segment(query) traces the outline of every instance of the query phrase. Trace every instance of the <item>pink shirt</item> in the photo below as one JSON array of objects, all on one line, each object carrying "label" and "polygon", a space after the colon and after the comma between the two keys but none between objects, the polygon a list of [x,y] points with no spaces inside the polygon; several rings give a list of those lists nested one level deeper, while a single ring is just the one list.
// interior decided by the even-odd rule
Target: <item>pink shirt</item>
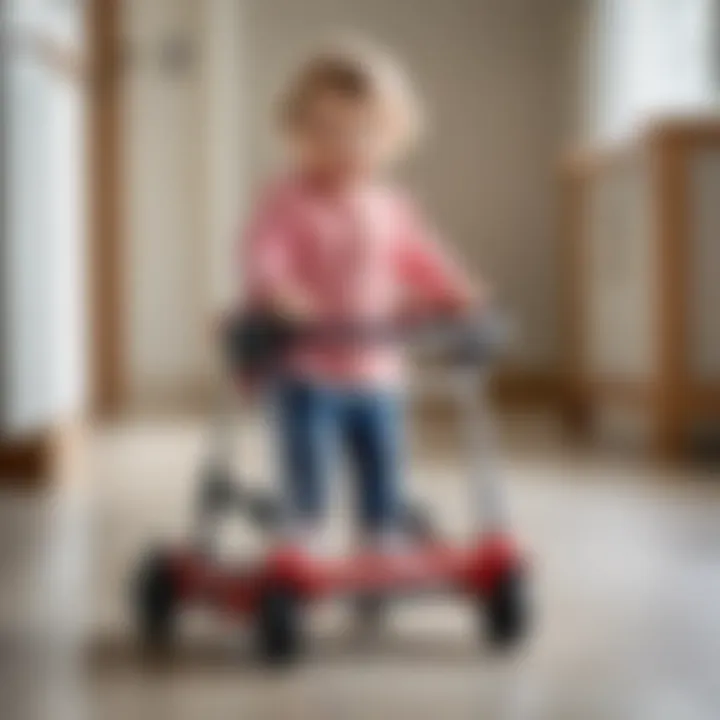
[{"label": "pink shirt", "polygon": [[[393,320],[411,300],[431,305],[457,301],[467,295],[468,284],[464,276],[443,251],[408,199],[386,187],[370,186],[349,193],[332,195],[294,177],[275,185],[261,198],[245,239],[242,265],[248,303],[259,304],[275,295],[298,292],[309,300],[313,316],[319,320],[356,322]],[[288,369],[292,374],[320,381],[362,384],[392,383],[400,379],[402,354],[397,347],[352,345],[303,349],[288,359]]]}]

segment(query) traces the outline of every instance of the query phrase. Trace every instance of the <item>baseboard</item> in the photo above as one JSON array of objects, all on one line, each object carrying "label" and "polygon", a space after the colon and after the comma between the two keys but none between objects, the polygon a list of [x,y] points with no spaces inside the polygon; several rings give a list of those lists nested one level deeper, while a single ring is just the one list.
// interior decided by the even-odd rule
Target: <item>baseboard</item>
[{"label": "baseboard", "polygon": [[212,410],[213,400],[218,394],[211,381],[199,380],[195,382],[188,382],[181,386],[148,388],[134,392],[121,407],[121,416],[126,419],[139,418],[160,418],[181,415],[199,415],[206,414]]},{"label": "baseboard", "polygon": [[[561,373],[543,370],[512,369],[499,371],[492,379],[490,392],[493,401],[501,407],[513,409],[540,408],[559,409],[565,396],[565,386]],[[211,383],[198,382],[181,389],[154,390],[139,394],[123,408],[122,416],[126,418],[164,417],[182,415],[201,415],[213,411],[213,398],[217,396],[217,389],[213,390]],[[434,413],[448,404],[441,398],[436,400],[425,400],[420,405]]]},{"label": "baseboard", "polygon": [[518,369],[500,370],[493,379],[491,385],[491,395],[500,406],[519,409],[545,407],[553,409],[560,409],[566,394],[566,386],[561,372],[550,370]]},{"label": "baseboard", "polygon": [[0,489],[42,490],[68,478],[72,478],[78,475],[81,439],[84,435],[81,423],[68,422],[57,426],[25,436],[0,438]]},{"label": "baseboard", "polygon": [[44,479],[49,478],[52,473],[53,442],[49,433],[43,432],[29,437],[0,439],[0,487],[25,488],[25,489],[36,488],[44,484]]}]

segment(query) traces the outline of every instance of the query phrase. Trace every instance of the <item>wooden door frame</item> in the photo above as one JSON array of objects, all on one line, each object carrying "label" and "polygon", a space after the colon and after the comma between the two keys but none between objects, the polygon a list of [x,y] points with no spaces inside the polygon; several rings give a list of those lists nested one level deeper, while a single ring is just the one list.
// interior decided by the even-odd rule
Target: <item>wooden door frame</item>
[{"label": "wooden door frame", "polygon": [[120,410],[125,384],[122,359],[123,317],[122,269],[121,114],[122,0],[88,0],[86,23],[89,74],[88,131],[89,269],[90,341],[90,415],[97,420],[115,417]]}]

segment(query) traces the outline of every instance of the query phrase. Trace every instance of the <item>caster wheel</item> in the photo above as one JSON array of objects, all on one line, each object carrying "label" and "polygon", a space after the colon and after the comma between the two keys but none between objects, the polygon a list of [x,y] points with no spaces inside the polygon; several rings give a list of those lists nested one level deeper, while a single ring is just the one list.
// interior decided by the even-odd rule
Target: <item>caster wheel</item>
[{"label": "caster wheel", "polygon": [[143,564],[138,575],[136,587],[136,612],[140,636],[147,650],[165,650],[170,646],[174,632],[177,601],[171,570],[165,557],[158,553],[150,556]]},{"label": "caster wheel", "polygon": [[490,644],[498,648],[508,648],[518,643],[526,636],[530,619],[530,610],[528,596],[527,578],[520,569],[513,569],[500,579],[486,601],[484,609],[486,617],[485,629],[487,638]]},{"label": "caster wheel", "polygon": [[295,594],[287,590],[279,588],[270,588],[265,594],[260,603],[257,621],[258,642],[260,655],[268,664],[277,666],[291,664],[300,655],[303,646],[302,627],[302,609],[300,601]]}]

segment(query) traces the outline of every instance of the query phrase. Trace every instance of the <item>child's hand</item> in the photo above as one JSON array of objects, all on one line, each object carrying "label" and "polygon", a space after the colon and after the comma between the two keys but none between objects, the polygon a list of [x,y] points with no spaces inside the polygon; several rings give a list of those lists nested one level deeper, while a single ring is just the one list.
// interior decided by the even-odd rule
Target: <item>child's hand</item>
[{"label": "child's hand", "polygon": [[488,288],[484,285],[480,287],[469,286],[458,289],[451,293],[446,293],[433,299],[425,297],[409,297],[404,303],[401,309],[401,315],[404,319],[415,320],[434,315],[457,316],[472,312],[483,313],[490,303],[490,293]]},{"label": "child's hand", "polygon": [[478,314],[484,313],[490,304],[492,295],[490,287],[484,284],[474,286],[469,286],[461,290],[455,295],[448,299],[447,311],[454,315],[461,315],[470,312]]},{"label": "child's hand", "polygon": [[315,315],[314,305],[311,299],[307,293],[298,288],[287,288],[287,289],[277,292],[266,301],[268,309],[277,314],[292,321],[306,322],[312,319]]},{"label": "child's hand", "polygon": [[234,384],[237,391],[246,402],[253,402],[260,392],[263,384],[262,378],[248,373],[238,373],[234,379]]}]

